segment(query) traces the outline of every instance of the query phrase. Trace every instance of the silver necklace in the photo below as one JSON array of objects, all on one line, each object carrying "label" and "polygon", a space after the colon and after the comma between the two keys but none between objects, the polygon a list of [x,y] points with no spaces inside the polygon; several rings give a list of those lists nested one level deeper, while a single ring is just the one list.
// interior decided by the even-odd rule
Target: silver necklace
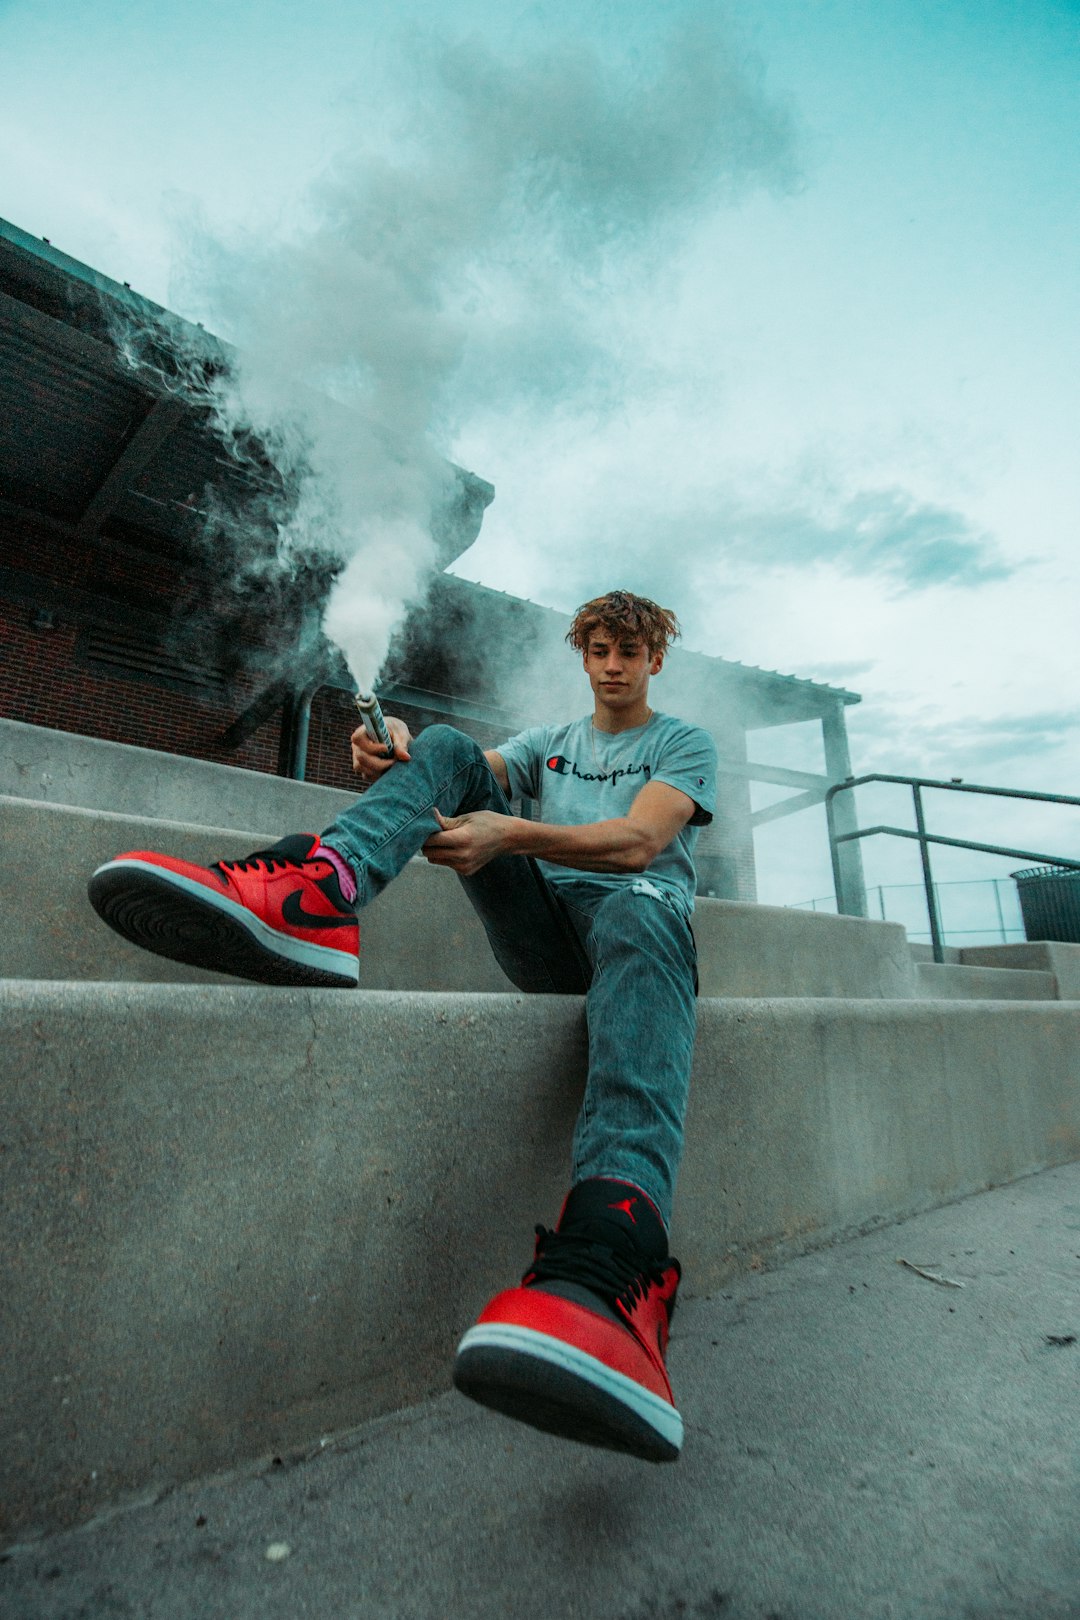
[{"label": "silver necklace", "polygon": [[[624,746],[614,758],[601,765],[597,753],[595,742],[597,728],[593,722],[590,726],[590,740],[593,762],[596,767],[597,771],[607,775],[611,775],[621,760],[640,738],[640,735]],[[633,728],[641,733],[647,728],[654,716],[654,711],[650,710],[647,718],[641,728]]]}]

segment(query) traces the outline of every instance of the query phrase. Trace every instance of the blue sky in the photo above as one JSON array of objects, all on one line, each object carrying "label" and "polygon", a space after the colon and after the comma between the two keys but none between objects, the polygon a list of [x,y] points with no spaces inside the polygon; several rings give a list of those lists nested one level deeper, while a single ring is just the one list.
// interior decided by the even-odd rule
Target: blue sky
[{"label": "blue sky", "polygon": [[[1062,2],[765,0],[722,6],[460,4],[438,10],[370,4],[9,3],[0,6],[0,214],[144,293],[255,347],[281,333],[281,359],[326,383],[336,343],[352,358],[333,387],[364,371],[382,408],[496,484],[497,498],[461,573],[564,609],[616,579],[676,606],[692,647],[854,688],[865,702],[849,714],[856,769],[916,771],[1068,793],[1080,784],[1077,622],[1078,536],[1080,7]],[[826,869],[782,821],[761,838],[772,899],[826,892]],[[377,279],[353,239],[366,219],[386,224],[388,190],[409,199],[415,237]],[[1003,841],[1076,852],[1076,825],[979,810],[979,822]],[[810,738],[773,732],[757,740],[757,757],[813,763]],[[377,353],[349,295],[360,272],[384,339]],[[541,163],[513,167],[540,124]],[[906,870],[902,858],[872,856],[882,881]]]}]

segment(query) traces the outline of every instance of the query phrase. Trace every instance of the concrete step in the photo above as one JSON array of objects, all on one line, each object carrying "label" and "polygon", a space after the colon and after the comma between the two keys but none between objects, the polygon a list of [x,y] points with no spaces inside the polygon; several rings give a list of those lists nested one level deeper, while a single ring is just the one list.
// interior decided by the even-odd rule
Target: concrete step
[{"label": "concrete step", "polygon": [[927,997],[941,999],[988,999],[1057,1000],[1057,980],[1052,972],[992,966],[986,967],[953,963],[938,964],[924,961],[916,965],[919,993]]},{"label": "concrete step", "polygon": [[0,795],[82,808],[241,831],[256,829],[274,839],[289,831],[324,829],[356,796],[352,793],[230,766],[0,718]]},{"label": "concrete step", "polygon": [[[219,982],[215,977],[149,957],[108,939],[85,903],[85,875],[122,848],[148,847],[203,861],[248,851],[293,830],[322,831],[353,798],[352,794],[231,767],[0,719],[0,827],[8,847],[44,851],[48,869],[39,873],[23,868],[6,876],[33,905],[7,909],[9,917],[28,912],[47,921],[0,943],[0,974],[24,977],[130,978],[137,981]],[[704,994],[911,997],[926,994],[984,994],[973,981],[918,974],[913,964],[929,960],[929,947],[908,944],[900,925],[735,902],[702,901],[695,916]],[[467,904],[421,861],[364,917],[364,984],[372,988],[509,989]],[[1061,994],[1080,995],[1080,947],[1063,947],[1076,953],[1077,963],[1061,981],[1074,987]],[[1035,987],[1013,983],[1006,995],[1029,995]],[[73,810],[95,813],[67,823],[57,819]],[[1053,973],[1042,960],[1022,965]],[[1004,958],[982,966],[1021,966]],[[950,948],[946,961],[959,962],[962,952]],[[41,817],[42,805],[56,813]]]},{"label": "concrete step", "polygon": [[[279,990],[257,987],[10,981],[0,986],[0,1142],[5,1176],[0,1268],[0,1488],[8,1537],[84,1518],[111,1501],[303,1443],[444,1389],[455,1339],[490,1292],[521,1273],[535,1220],[553,1221],[568,1177],[568,1143],[583,1081],[584,1007],[578,998]],[[1080,1156],[1079,1005],[795,999],[704,1000],[673,1242],[695,1290],[709,1291],[737,1272]]]},{"label": "concrete step", "polygon": [[[20,851],[20,861],[0,863],[0,904],[11,925],[0,934],[0,978],[118,980],[147,983],[220,984],[237,981],[158,957],[128,943],[100,921],[87,900],[86,882],[96,867],[124,850],[139,848],[168,853],[206,865],[219,858],[239,858],[279,836],[277,832],[243,832],[43,804],[9,797],[0,799],[0,837],[5,848]],[[482,928],[454,877],[416,860],[364,914],[362,924],[362,976],[366,989],[504,990],[512,988],[493,959]]]},{"label": "concrete step", "polygon": [[[932,944],[914,941],[909,943],[909,947],[913,960],[917,963],[926,962],[931,964],[934,960]],[[943,962],[960,964],[962,958],[961,949],[957,947],[943,946]]]},{"label": "concrete step", "polygon": [[[1035,941],[979,946],[945,947],[943,964],[963,966],[968,969],[1006,969],[1021,973],[1038,973],[1051,976],[1055,982],[1054,997],[1065,1000],[1080,999],[1080,944]],[[918,969],[923,964],[934,966],[931,945],[913,942],[909,949]],[[933,975],[927,975],[927,983],[932,981]]]},{"label": "concrete step", "polygon": [[960,957],[966,966],[1001,968],[1023,971],[1035,971],[1052,974],[1056,981],[1058,998],[1065,1000],[1080,999],[1080,944],[1036,941],[988,946],[964,947]]},{"label": "concrete step", "polygon": [[[222,982],[219,977],[153,956],[115,936],[94,914],[86,898],[86,880],[96,867],[127,848],[148,848],[202,863],[241,856],[278,835],[276,831],[241,832],[55,805],[10,796],[0,798],[0,834],[5,848],[20,851],[20,860],[0,865],[0,901],[10,925],[0,936],[0,977],[191,983]],[[908,999],[918,991],[903,928],[895,924],[737,902],[702,900],[694,914],[703,995],[857,996]],[[361,975],[364,988],[504,991],[512,988],[493,959],[482,928],[454,876],[417,859],[363,914]]]},{"label": "concrete step", "polygon": [[[434,1620],[563,1620],[566,1616],[815,1620],[1062,1620],[1077,1613],[1076,1487],[1080,1450],[1073,1414],[1079,1346],[1053,1345],[1078,1329],[1075,1287],[1080,1166],[1070,1164],[763,1272],[735,1279],[708,1298],[685,1276],[668,1359],[687,1434],[677,1468],[652,1468],[536,1433],[448,1394],[418,1406],[182,1488],[77,1529],[12,1548],[0,1567],[0,1605],[6,1620],[92,1620],[135,1615],[151,1620]],[[896,1263],[901,1255],[963,1282],[962,1290],[935,1285]]]},{"label": "concrete step", "polygon": [[[6,847],[21,848],[28,863],[42,845],[47,869],[7,871],[7,916],[46,919],[0,942],[0,974],[23,977],[123,978],[138,981],[221,982],[214,976],[159,961],[109,938],[85,903],[85,878],[93,868],[123,848],[148,847],[203,861],[245,852],[294,830],[322,831],[355,797],[351,793],[0,718],[0,828]],[[885,997],[986,995],[976,980],[918,973],[913,965],[931,961],[930,946],[908,944],[900,925],[735,902],[701,901],[695,915],[704,994],[750,996],[784,995]],[[371,988],[509,989],[467,904],[420,861],[364,916],[364,983]],[[946,950],[948,963],[1053,973],[1062,999],[1080,998],[1080,945],[1019,945]],[[75,808],[106,818],[66,824],[37,815],[42,804],[62,815]],[[1039,985],[1002,982],[1004,996],[1029,998]]]},{"label": "concrete step", "polygon": [[920,993],[903,926],[894,923],[743,902],[698,900],[692,921],[699,952],[701,994],[710,996],[910,999]]}]

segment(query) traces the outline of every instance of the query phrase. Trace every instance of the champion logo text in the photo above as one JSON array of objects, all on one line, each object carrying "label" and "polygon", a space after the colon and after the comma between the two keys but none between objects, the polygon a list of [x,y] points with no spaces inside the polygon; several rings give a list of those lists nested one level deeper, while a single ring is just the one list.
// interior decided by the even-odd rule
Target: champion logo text
[{"label": "champion logo text", "polygon": [[610,783],[614,786],[620,778],[642,775],[648,780],[651,775],[651,767],[646,763],[618,767],[609,772],[600,771],[596,772],[582,771],[575,762],[562,755],[556,755],[548,758],[545,763],[548,770],[560,775],[570,775],[586,782]]}]

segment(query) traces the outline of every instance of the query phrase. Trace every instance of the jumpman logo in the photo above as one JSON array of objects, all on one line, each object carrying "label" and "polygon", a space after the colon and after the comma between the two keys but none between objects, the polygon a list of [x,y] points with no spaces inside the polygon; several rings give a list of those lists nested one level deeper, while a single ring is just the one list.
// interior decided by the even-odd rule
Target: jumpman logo
[{"label": "jumpman logo", "polygon": [[635,1198],[628,1198],[618,1203],[614,1203],[607,1206],[610,1209],[622,1212],[627,1216],[631,1223],[636,1225],[636,1218],[632,1212],[632,1207],[638,1200]]}]

